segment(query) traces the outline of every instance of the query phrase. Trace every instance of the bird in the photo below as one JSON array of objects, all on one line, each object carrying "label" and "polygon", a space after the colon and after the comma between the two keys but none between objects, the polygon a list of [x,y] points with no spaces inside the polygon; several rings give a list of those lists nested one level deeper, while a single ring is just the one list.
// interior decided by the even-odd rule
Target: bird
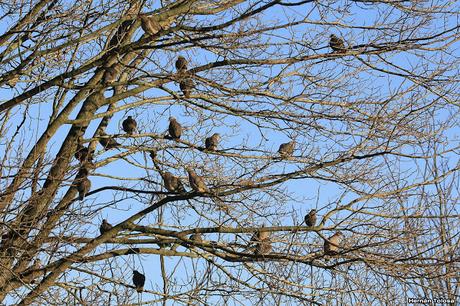
[{"label": "bird", "polygon": [[79,200],[83,200],[85,196],[89,191],[91,187],[91,182],[86,176],[82,178],[80,178],[78,183],[77,185],[77,189],[79,193]]},{"label": "bird", "polygon": [[289,141],[291,142],[281,144],[279,147],[278,152],[282,157],[285,157],[292,156],[292,155],[294,151],[295,143],[294,141]]},{"label": "bird", "polygon": [[144,14],[140,14],[141,23],[141,27],[144,32],[151,36],[156,34],[157,33],[161,30],[161,27],[155,16],[149,16]]},{"label": "bird", "polygon": [[131,117],[133,116],[128,116],[128,118],[123,121],[122,124],[123,129],[127,134],[132,135],[136,129],[137,127],[137,122]]},{"label": "bird", "polygon": [[341,53],[345,53],[346,51],[345,44],[344,46],[344,41],[333,34],[331,34],[330,37],[329,45],[333,51],[334,52]]},{"label": "bird", "polygon": [[178,72],[183,72],[187,70],[188,61],[183,56],[179,56],[176,61],[175,64],[175,66]]},{"label": "bird", "polygon": [[340,232],[336,232],[336,233],[324,241],[324,254],[327,255],[334,255],[338,254],[339,249],[342,242],[343,236],[344,235]]},{"label": "bird", "polygon": [[77,149],[74,155],[74,157],[82,163],[86,162],[87,161],[91,162],[92,157],[90,153],[89,148],[84,146],[79,143],[78,145],[77,143]]},{"label": "bird", "polygon": [[316,209],[312,209],[304,218],[306,225],[310,227],[315,226],[317,220],[316,211],[317,213]]},{"label": "bird", "polygon": [[211,136],[206,138],[205,141],[205,148],[210,151],[216,151],[217,149],[218,144],[220,140],[220,135],[219,133],[215,133]]},{"label": "bird", "polygon": [[[269,231],[261,230],[260,231],[256,231],[251,238],[251,242],[256,243],[260,242],[264,240],[269,239],[270,235]],[[262,227],[264,227],[263,225]]]},{"label": "bird", "polygon": [[186,169],[188,173],[189,177],[189,181],[191,188],[195,191],[200,193],[209,192],[209,190],[205,183],[204,179],[196,174],[194,170],[190,167],[187,167]]},{"label": "bird", "polygon": [[133,270],[133,278],[132,278],[136,291],[139,293],[143,292],[145,283],[145,275],[137,271],[138,270]]},{"label": "bird", "polygon": [[106,219],[103,219],[101,224],[99,228],[100,230],[100,234],[102,235],[106,232],[112,229],[114,227],[109,223],[108,223]]},{"label": "bird", "polygon": [[174,117],[170,117],[169,120],[170,122],[168,131],[171,138],[176,140],[180,138],[182,133],[182,127]]},{"label": "bird", "polygon": [[189,239],[194,241],[197,242],[201,242],[199,243],[203,242],[203,239],[201,233],[195,233],[191,235]]},{"label": "bird", "polygon": [[120,71],[120,67],[119,69],[118,64],[114,63],[116,64],[111,65],[110,67],[106,68],[103,78],[103,82],[106,84],[112,83],[116,81],[119,73]]},{"label": "bird", "polygon": [[179,84],[181,90],[185,98],[190,98],[192,89],[193,89],[194,85],[193,80],[190,78],[186,78],[182,80],[181,80]]},{"label": "bird", "polygon": [[99,139],[99,143],[103,146],[105,150],[108,150],[119,147],[120,145],[117,141],[110,136],[103,132],[102,133],[101,131],[100,136],[105,137]]},{"label": "bird", "polygon": [[268,254],[272,252],[272,247],[270,239],[265,239],[257,244],[255,250],[255,255],[264,255]]},{"label": "bird", "polygon": [[165,172],[163,175],[164,184],[166,189],[171,192],[185,192],[185,189],[182,183],[179,178],[175,176],[171,173],[169,172]]}]

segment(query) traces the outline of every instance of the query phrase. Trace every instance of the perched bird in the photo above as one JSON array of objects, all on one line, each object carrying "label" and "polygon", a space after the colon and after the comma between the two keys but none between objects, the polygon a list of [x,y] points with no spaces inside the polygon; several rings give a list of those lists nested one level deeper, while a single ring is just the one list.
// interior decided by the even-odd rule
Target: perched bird
[{"label": "perched bird", "polygon": [[205,148],[210,151],[216,151],[217,149],[218,144],[220,140],[220,134],[218,133],[214,133],[211,137],[207,137],[205,140]]},{"label": "perched bird", "polygon": [[140,14],[141,23],[141,27],[143,31],[149,35],[154,35],[160,31],[161,27],[155,16],[149,16],[144,14]]},{"label": "perched bird", "polygon": [[83,200],[85,196],[89,191],[91,187],[91,181],[86,177],[84,177],[78,181],[77,189],[79,193],[79,200]]},{"label": "perched bird", "polygon": [[143,292],[145,283],[145,275],[141,273],[136,270],[133,270],[133,276],[132,280],[137,292],[139,293]]},{"label": "perched bird", "polygon": [[100,234],[102,235],[106,232],[112,229],[114,227],[109,223],[108,223],[106,219],[103,219],[101,224],[99,228],[100,230]]},{"label": "perched bird", "polygon": [[179,178],[175,176],[171,173],[169,172],[165,172],[163,175],[164,184],[166,189],[171,192],[185,192],[185,189],[182,183]]},{"label": "perched bird", "polygon": [[343,236],[344,235],[340,232],[336,232],[336,233],[324,241],[324,254],[327,255],[334,255],[338,254],[339,249],[342,242]]},{"label": "perched bird", "polygon": [[192,234],[190,237],[190,240],[192,240],[196,242],[203,242],[203,239],[201,233],[194,233],[196,234]]},{"label": "perched bird", "polygon": [[344,46],[344,41],[333,34],[331,34],[330,37],[329,45],[333,51],[334,52],[341,53],[345,53],[346,51],[345,44]]},{"label": "perched bird", "polygon": [[112,83],[116,81],[118,77],[118,75],[120,71],[118,64],[114,63],[116,64],[111,65],[110,67],[106,68],[103,78],[103,82],[106,84]]},{"label": "perched bird", "polygon": [[178,72],[183,72],[187,70],[188,61],[183,56],[179,56],[176,61],[175,64],[175,66]]},{"label": "perched bird", "polygon": [[172,139],[178,139],[181,137],[182,131],[182,127],[174,117],[170,117],[169,120],[170,122],[168,132],[169,130],[169,134]]},{"label": "perched bird", "polygon": [[281,144],[279,147],[278,152],[282,157],[285,157],[292,156],[292,155],[294,151],[295,143],[294,141],[289,141],[291,142]]},{"label": "perched bird", "polygon": [[111,137],[112,136],[106,137],[109,136],[105,133],[101,132],[99,135],[105,137],[99,139],[99,143],[103,146],[105,150],[108,150],[119,147],[120,145],[116,140]]},{"label": "perched bird", "polygon": [[255,232],[251,238],[251,242],[256,243],[260,242],[264,240],[269,239],[270,235],[269,231],[261,230],[256,232]]},{"label": "perched bird", "polygon": [[128,116],[128,118],[123,121],[122,124],[123,129],[126,133],[130,135],[133,134],[137,127],[137,122],[131,117],[133,116]]},{"label": "perched bird", "polygon": [[77,149],[74,155],[74,157],[82,163],[87,162],[85,161],[91,162],[92,158],[91,154],[90,153],[89,148],[84,146],[79,143],[77,146]]},{"label": "perched bird", "polygon": [[190,98],[191,94],[191,90],[192,91],[194,87],[194,83],[192,79],[190,78],[186,78],[182,80],[181,80],[179,84],[181,90],[185,98]]},{"label": "perched bird", "polygon": [[272,247],[270,239],[265,239],[257,244],[255,250],[255,255],[264,255],[268,254],[272,252]]},{"label": "perched bird", "polygon": [[209,190],[205,183],[204,179],[196,174],[192,168],[191,167],[187,167],[186,169],[188,173],[189,177],[189,181],[191,188],[195,191],[200,193],[209,192]]},{"label": "perched bird", "polygon": [[317,220],[316,211],[317,213],[316,209],[312,209],[305,217],[304,220],[306,224],[306,225],[310,227],[315,226]]}]

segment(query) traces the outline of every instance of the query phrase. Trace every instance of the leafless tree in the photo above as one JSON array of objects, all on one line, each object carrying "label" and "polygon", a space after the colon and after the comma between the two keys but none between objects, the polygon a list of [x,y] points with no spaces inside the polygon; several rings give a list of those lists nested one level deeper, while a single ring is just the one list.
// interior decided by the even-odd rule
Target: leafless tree
[{"label": "leafless tree", "polygon": [[[459,124],[459,3],[452,1],[351,0],[347,1],[193,1],[115,1],[109,2],[44,0],[27,2],[15,1],[1,3],[0,62],[0,152],[1,156],[0,201],[0,304],[13,305],[324,305],[404,305],[408,297],[452,299],[460,303]],[[181,138],[168,135],[169,118],[174,116],[181,125]],[[263,250],[250,238],[262,229],[267,236]],[[193,171],[206,188],[190,187],[188,170]],[[303,217],[314,208],[316,213],[315,226],[306,225]],[[122,122],[130,115],[137,123],[127,134]],[[175,179],[176,188],[164,187],[165,174]],[[133,270],[145,276],[145,286],[141,278],[133,284]],[[210,135],[219,135],[212,147],[207,144]],[[279,145],[290,143],[288,152]],[[340,232],[340,239],[330,238]]]}]

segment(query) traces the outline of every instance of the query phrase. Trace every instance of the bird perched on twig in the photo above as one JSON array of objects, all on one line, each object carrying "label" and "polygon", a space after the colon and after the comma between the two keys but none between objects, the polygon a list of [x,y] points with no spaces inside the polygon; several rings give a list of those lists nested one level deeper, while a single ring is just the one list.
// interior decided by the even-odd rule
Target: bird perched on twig
[{"label": "bird perched on twig", "polygon": [[176,61],[175,63],[175,67],[176,67],[178,73],[179,73],[183,72],[187,70],[188,61],[183,56],[179,56]]},{"label": "bird perched on twig", "polygon": [[211,137],[207,137],[205,140],[205,148],[210,151],[216,151],[217,149],[218,144],[220,140],[220,134],[218,133],[214,133]]},{"label": "bird perched on twig", "polygon": [[133,278],[132,278],[136,291],[139,293],[143,292],[145,283],[145,275],[137,271],[138,270],[133,270]]},{"label": "bird perched on twig", "polygon": [[254,253],[257,255],[264,255],[270,253],[272,250],[270,235],[271,234],[267,231],[262,229],[256,232],[255,232],[251,238],[251,243],[255,244],[255,248]]},{"label": "bird perched on twig", "polygon": [[123,130],[128,134],[131,135],[133,134],[137,127],[137,122],[131,117],[133,116],[128,116],[122,123]]},{"label": "bird perched on twig", "polygon": [[179,84],[179,86],[185,98],[187,98],[187,99],[191,97],[191,93],[194,87],[194,83],[192,79],[189,77],[186,78],[181,80]]},{"label": "bird perched on twig", "polygon": [[327,255],[337,255],[341,246],[343,238],[343,234],[340,232],[336,232],[336,233],[324,241],[324,254]]},{"label": "bird perched on twig", "polygon": [[189,166],[190,167],[186,167],[189,177],[189,181],[191,188],[195,191],[199,193],[202,193],[209,192],[209,190],[203,178],[197,175],[193,169]]},{"label": "bird perched on twig", "polygon": [[112,229],[114,227],[109,223],[108,223],[106,219],[103,219],[101,224],[99,228],[100,230],[100,234],[102,235],[106,232]]},{"label": "bird perched on twig", "polygon": [[304,218],[305,224],[310,227],[315,226],[317,220],[316,211],[317,213],[316,209],[312,209]]},{"label": "bird perched on twig", "polygon": [[281,156],[281,157],[285,157],[292,156],[295,146],[295,141],[289,141],[291,142],[281,144],[279,147],[278,152]]},{"label": "bird perched on twig", "polygon": [[333,52],[340,53],[346,53],[346,48],[343,40],[337,37],[336,35],[332,34],[331,33],[330,38],[329,45],[333,51]]},{"label": "bird perched on twig", "polygon": [[99,143],[103,146],[105,150],[109,150],[114,148],[118,148],[120,145],[117,141],[110,136],[103,132],[100,133],[100,136],[104,137],[99,139]]},{"label": "bird perched on twig", "polygon": [[175,176],[171,173],[169,172],[165,172],[163,175],[164,184],[166,189],[171,192],[185,192],[185,189],[182,183],[179,178]]},{"label": "bird perched on twig", "polygon": [[176,140],[180,138],[182,133],[182,127],[178,122],[175,117],[170,117],[169,120],[170,122],[168,130],[171,138]]},{"label": "bird perched on twig", "polygon": [[77,189],[79,193],[79,200],[83,200],[85,196],[89,191],[91,187],[91,182],[86,176],[78,180]]}]

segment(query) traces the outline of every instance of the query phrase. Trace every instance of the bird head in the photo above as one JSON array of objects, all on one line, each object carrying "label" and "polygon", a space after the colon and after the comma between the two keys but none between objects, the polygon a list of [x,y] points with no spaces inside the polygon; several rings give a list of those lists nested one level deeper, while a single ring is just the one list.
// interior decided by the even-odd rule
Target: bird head
[{"label": "bird head", "polygon": [[178,56],[178,60],[177,58],[178,62],[180,60],[186,60],[184,56]]},{"label": "bird head", "polygon": [[176,121],[176,118],[172,116],[170,116],[169,119],[169,121],[173,121],[172,122]]},{"label": "bird head", "polygon": [[316,214],[317,210],[315,209],[311,209],[310,213],[308,214]]},{"label": "bird head", "polygon": [[211,136],[217,139],[218,140],[220,140],[221,137],[219,133],[215,133]]},{"label": "bird head", "polygon": [[126,118],[131,119],[132,119],[132,116],[129,116]]}]

